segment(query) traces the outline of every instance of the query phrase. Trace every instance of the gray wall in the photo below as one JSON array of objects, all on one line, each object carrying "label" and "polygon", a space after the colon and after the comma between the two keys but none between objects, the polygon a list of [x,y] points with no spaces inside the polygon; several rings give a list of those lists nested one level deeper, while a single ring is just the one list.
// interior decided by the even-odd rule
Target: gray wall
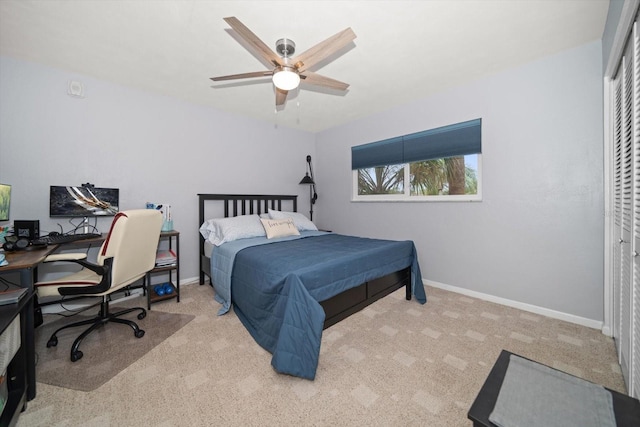
[{"label": "gray wall", "polygon": [[[424,278],[431,282],[601,322],[603,314],[603,183],[601,42],[594,42],[423,100],[314,135],[288,129],[172,99],[0,56],[0,181],[14,184],[12,219],[40,219],[43,230],[56,230],[58,221],[68,230],[70,224],[48,218],[48,186],[89,183],[120,188],[122,209],[143,207],[146,200],[173,205],[176,229],[182,231],[183,279],[197,276],[197,192],[278,193],[300,194],[300,211],[307,211],[308,192],[297,184],[304,171],[306,154],[313,155],[319,195],[314,217],[319,226],[346,234],[416,241]],[[466,120],[483,118],[483,202],[471,203],[352,203],[351,196],[350,146]],[[68,80],[79,80],[86,86],[86,99],[76,99],[66,95]],[[105,218],[98,226],[105,231],[109,222]]]},{"label": "gray wall", "polygon": [[602,67],[603,74],[606,70],[606,69],[614,42],[617,27],[620,20],[621,20],[623,8],[625,0],[610,0],[605,28],[602,37],[602,48],[603,52]]},{"label": "gray wall", "polygon": [[[318,209],[321,226],[343,233],[393,239],[413,239],[416,243],[424,279],[438,284],[513,301],[596,321],[603,320],[603,133],[602,64],[601,45],[598,41],[442,93],[432,97],[320,133],[317,137],[317,178],[321,191]],[[483,201],[475,203],[351,203],[350,146],[464,121],[475,118],[483,119]]]},{"label": "gray wall", "polygon": [[[181,231],[182,279],[197,277],[198,214],[197,193],[273,193],[300,194],[302,200],[308,200],[307,188],[297,184],[305,172],[307,154],[314,155],[314,135],[232,115],[212,109],[6,57],[0,57],[0,182],[13,184],[11,219],[39,219],[43,231],[59,231],[58,222],[67,231],[73,228],[66,219],[49,219],[49,185],[79,185],[88,181],[97,186],[119,188],[121,209],[144,208],[147,201],[172,204],[175,229]],[[78,80],[84,84],[87,96],[81,100],[67,95],[68,80]],[[98,227],[104,232],[108,231],[109,219],[100,219]]]}]

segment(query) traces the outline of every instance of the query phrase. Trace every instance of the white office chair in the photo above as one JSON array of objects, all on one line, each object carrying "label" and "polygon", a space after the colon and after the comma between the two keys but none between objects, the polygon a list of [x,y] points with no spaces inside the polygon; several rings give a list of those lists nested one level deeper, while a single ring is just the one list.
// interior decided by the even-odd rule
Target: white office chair
[{"label": "white office chair", "polygon": [[108,322],[115,322],[129,325],[134,331],[136,337],[141,338],[145,332],[133,321],[118,317],[134,311],[140,311],[137,317],[141,320],[146,316],[146,311],[143,307],[130,308],[111,314],[109,310],[110,294],[123,288],[144,277],[147,272],[154,268],[156,254],[162,223],[162,215],[158,210],[140,209],[119,212],[114,218],[109,232],[100,250],[95,264],[86,261],[86,253],[53,254],[47,257],[44,262],[71,262],[79,264],[85,267],[80,271],[56,280],[36,282],[37,297],[62,296],[100,296],[102,300],[99,313],[97,317],[63,326],[54,332],[47,343],[47,347],[57,346],[57,332],[74,326],[92,325],[74,340],[71,350],[71,361],[75,362],[84,356],[82,352],[78,349],[82,340],[94,330]]}]

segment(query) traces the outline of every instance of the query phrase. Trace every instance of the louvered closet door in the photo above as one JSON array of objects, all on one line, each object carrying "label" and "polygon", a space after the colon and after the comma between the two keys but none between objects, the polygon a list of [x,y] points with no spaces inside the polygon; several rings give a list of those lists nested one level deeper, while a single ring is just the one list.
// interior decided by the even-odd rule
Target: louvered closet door
[{"label": "louvered closet door", "polygon": [[613,320],[612,328],[621,367],[628,391],[631,396],[640,397],[640,255],[640,173],[640,36],[637,17],[630,33],[618,68],[610,86],[612,114],[612,165],[609,185],[613,196],[611,235],[615,240],[612,249],[613,286],[612,301]]},{"label": "louvered closet door", "polygon": [[632,255],[633,197],[633,141],[634,129],[633,97],[634,93],[633,62],[633,46],[631,42],[625,51],[622,64],[622,146],[621,159],[622,163],[621,178],[621,230],[620,249],[621,253],[620,290],[620,331],[618,349],[621,366],[625,381],[629,386],[631,357],[631,299],[632,267],[633,259]]},{"label": "louvered closet door", "polygon": [[634,154],[633,173],[634,177],[633,238],[633,279],[631,284],[630,313],[630,342],[631,354],[628,385],[630,395],[636,397],[640,396],[640,255],[640,200],[640,36],[638,32],[638,25],[636,22],[633,27],[633,37],[631,42],[633,46],[633,123],[633,136]]},{"label": "louvered closet door", "polygon": [[622,129],[622,72],[620,71],[612,82],[613,103],[613,158],[614,164],[612,169],[613,175],[613,221],[614,225],[613,230],[613,264],[613,336],[616,342],[617,349],[619,349],[620,325],[621,278],[622,264],[621,258],[622,244]]}]

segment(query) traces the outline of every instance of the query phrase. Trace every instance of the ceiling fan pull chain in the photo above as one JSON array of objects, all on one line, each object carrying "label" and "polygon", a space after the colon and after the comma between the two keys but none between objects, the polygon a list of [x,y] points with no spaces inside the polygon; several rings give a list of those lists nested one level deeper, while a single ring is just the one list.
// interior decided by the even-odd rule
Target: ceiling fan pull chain
[{"label": "ceiling fan pull chain", "polygon": [[300,122],[300,87],[296,88],[296,97],[297,115],[297,123],[299,126]]}]

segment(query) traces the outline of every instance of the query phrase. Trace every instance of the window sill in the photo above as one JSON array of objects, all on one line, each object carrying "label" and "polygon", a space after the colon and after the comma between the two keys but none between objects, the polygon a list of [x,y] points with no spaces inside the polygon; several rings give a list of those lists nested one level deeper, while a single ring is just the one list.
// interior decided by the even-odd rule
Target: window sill
[{"label": "window sill", "polygon": [[415,196],[411,197],[401,196],[396,197],[380,196],[352,197],[351,202],[361,203],[362,202],[399,202],[403,203],[410,202],[408,203],[420,202],[424,203],[443,202],[482,202],[482,197],[478,195],[473,196]]}]

